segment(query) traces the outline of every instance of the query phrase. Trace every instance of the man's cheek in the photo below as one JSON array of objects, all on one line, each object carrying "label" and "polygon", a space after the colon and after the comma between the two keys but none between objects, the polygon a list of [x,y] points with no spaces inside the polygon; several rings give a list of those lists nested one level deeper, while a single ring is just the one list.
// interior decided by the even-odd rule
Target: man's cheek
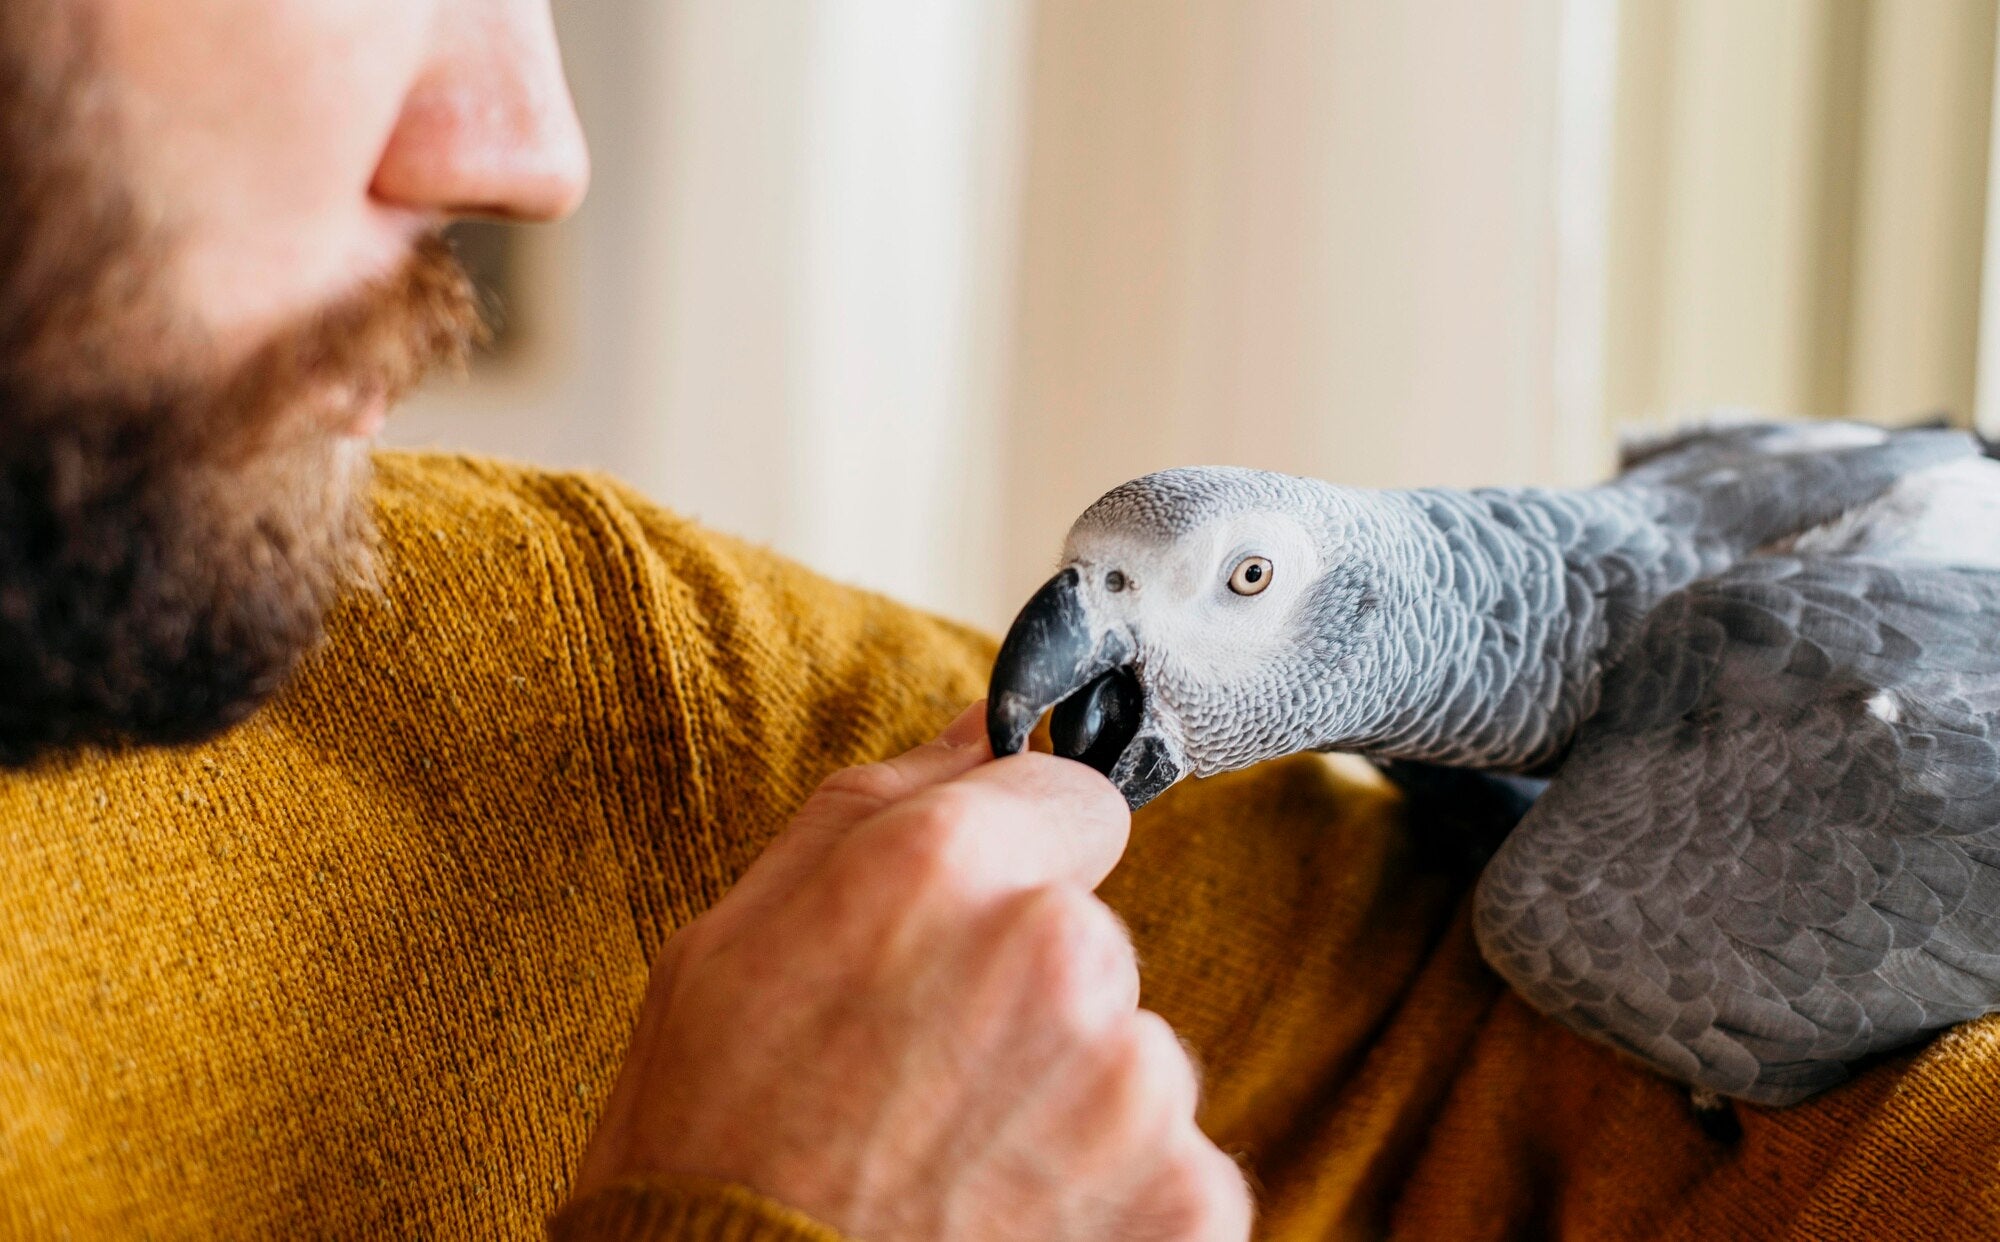
[{"label": "man's cheek", "polygon": [[183,306],[232,355],[304,307],[338,296],[400,259],[410,240],[408,222],[385,215],[368,195],[374,169],[412,84],[423,71],[433,6],[430,0],[174,0],[110,0],[99,8],[98,68],[111,90],[124,180],[174,243],[172,265]]}]

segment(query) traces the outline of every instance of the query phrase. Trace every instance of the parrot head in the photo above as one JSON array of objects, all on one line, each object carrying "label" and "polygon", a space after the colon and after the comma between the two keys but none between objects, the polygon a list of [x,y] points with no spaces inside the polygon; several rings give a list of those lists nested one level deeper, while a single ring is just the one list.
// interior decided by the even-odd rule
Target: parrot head
[{"label": "parrot head", "polygon": [[1209,467],[1168,470],[1124,484],[1093,504],[1072,527],[1059,571],[1031,597],[1008,632],[996,660],[988,700],[988,731],[996,756],[1020,751],[1043,714],[1052,711],[1051,736],[1057,753],[1085,763],[1108,776],[1136,810],[1185,775],[1205,775],[1328,744],[1353,722],[1357,690],[1382,632],[1383,606],[1400,594],[1397,567],[1367,553],[1382,542],[1365,536],[1380,522],[1360,493],[1312,480],[1245,469]]}]

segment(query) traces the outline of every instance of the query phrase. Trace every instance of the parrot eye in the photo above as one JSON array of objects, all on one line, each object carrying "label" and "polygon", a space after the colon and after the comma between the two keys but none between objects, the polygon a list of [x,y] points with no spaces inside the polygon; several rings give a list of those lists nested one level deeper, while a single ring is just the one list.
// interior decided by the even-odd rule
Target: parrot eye
[{"label": "parrot eye", "polygon": [[1252,555],[1239,562],[1230,576],[1229,585],[1232,591],[1242,596],[1254,596],[1264,591],[1271,581],[1272,567],[1270,560]]}]

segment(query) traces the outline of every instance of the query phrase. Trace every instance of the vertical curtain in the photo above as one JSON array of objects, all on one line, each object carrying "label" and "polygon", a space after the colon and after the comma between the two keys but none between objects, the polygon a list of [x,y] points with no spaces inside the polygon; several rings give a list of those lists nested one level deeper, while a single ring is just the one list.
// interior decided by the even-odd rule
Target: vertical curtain
[{"label": "vertical curtain", "polygon": [[1715,405],[1895,420],[1941,411],[1968,422],[1974,413],[1996,10],[1992,0],[1824,0],[1745,4],[1730,0],[1623,0],[1621,18],[1606,406],[1613,418],[1684,416]]},{"label": "vertical curtain", "polygon": [[2000,420],[2000,307],[1982,325],[1994,363],[1980,367],[1982,284],[2000,292],[2000,258],[1986,249],[1996,0],[686,0],[571,0],[556,7],[598,171],[591,203],[562,230],[523,234],[531,354],[421,402],[401,437],[613,469],[669,504],[859,582],[991,627],[1051,569],[1071,518],[1109,485],[1170,463],[1235,462],[1375,486],[1584,481],[1604,471],[1620,424],[1693,416],[1718,406],[1896,420],[1937,411]]}]

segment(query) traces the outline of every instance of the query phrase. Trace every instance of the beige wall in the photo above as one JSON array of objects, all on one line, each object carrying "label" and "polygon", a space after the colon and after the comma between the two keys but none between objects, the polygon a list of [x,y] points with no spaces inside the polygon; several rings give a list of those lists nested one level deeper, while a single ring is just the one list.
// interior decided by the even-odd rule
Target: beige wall
[{"label": "beige wall", "polygon": [[1581,346],[1557,335],[1557,115],[1561,6],[1553,0],[1508,0],[1449,5],[1219,0],[1173,3],[1042,4],[1037,21],[1007,494],[1015,507],[1005,579],[1014,598],[1047,568],[1070,517],[1105,488],[1143,471],[1186,461],[1248,464],[1370,484],[1459,483],[1547,478],[1556,470],[1553,394],[1558,353]]},{"label": "beige wall", "polygon": [[[1373,485],[1586,480],[1605,468],[1615,423],[1730,404],[1892,418],[1939,407],[1970,415],[1977,387],[1996,0],[627,0],[556,0],[599,176],[581,217],[530,242],[533,348],[513,366],[422,401],[397,435],[616,470],[666,502],[913,601],[995,626],[1050,567],[1069,519],[1108,485],[1167,463],[1235,461]],[[1988,406],[2000,418],[2000,364],[1986,368]]]},{"label": "beige wall", "polygon": [[1614,417],[1684,415],[1717,404],[1894,420],[1941,409],[1968,420],[1973,410],[1995,16],[1992,0],[1834,0],[1743,3],[1739,0],[1625,0],[1622,13],[1606,404]]}]

